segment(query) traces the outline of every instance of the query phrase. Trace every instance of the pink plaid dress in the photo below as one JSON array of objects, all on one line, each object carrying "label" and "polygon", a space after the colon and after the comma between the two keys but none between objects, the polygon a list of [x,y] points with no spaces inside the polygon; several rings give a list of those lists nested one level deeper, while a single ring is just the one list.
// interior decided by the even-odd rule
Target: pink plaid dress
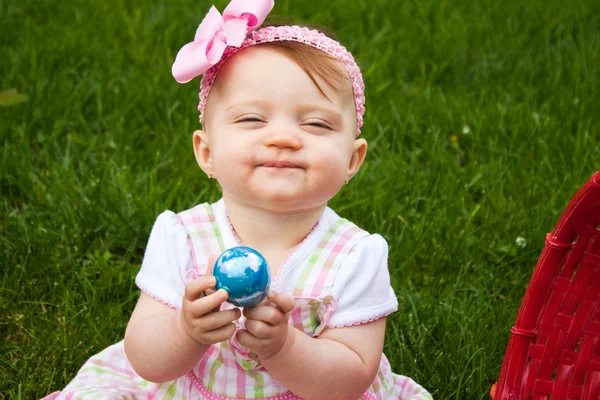
[{"label": "pink plaid dress", "polygon": [[[157,384],[146,381],[137,375],[127,360],[121,341],[87,360],[74,380],[61,392],[54,393],[44,399],[213,399],[217,400],[236,399],[300,399],[272,377],[261,365],[256,356],[237,342],[234,337],[228,341],[211,346],[197,366],[185,376],[168,383]],[[296,306],[291,315],[290,322],[296,328],[313,337],[317,337],[327,326],[327,322],[336,309],[336,300],[331,290],[343,261],[353,247],[368,234],[347,220],[339,218],[328,229],[310,255],[304,267],[299,272],[292,294],[296,300]],[[206,273],[207,255],[221,253],[225,247],[210,204],[203,204],[177,215],[188,236],[194,267],[189,273],[189,278]],[[365,400],[380,399],[423,400],[432,398],[430,394],[410,378],[393,374],[387,359],[383,354],[377,375],[372,385],[361,398]],[[243,317],[238,323],[238,328],[243,328]],[[234,307],[225,302],[224,308]]]}]

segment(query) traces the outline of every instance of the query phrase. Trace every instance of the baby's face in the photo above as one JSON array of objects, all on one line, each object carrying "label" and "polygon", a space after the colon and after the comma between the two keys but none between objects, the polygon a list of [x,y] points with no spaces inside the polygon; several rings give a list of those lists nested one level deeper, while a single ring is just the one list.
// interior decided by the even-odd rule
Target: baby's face
[{"label": "baby's face", "polygon": [[323,206],[339,191],[346,179],[354,174],[360,165],[353,166],[351,161],[356,154],[357,145],[366,143],[363,139],[355,140],[356,116],[353,93],[349,81],[345,90],[335,90],[323,82],[319,82],[325,96],[296,62],[268,47],[255,46],[241,51],[230,58],[220,71],[207,103],[204,125],[210,151],[209,164],[226,197],[272,211],[296,211]]}]

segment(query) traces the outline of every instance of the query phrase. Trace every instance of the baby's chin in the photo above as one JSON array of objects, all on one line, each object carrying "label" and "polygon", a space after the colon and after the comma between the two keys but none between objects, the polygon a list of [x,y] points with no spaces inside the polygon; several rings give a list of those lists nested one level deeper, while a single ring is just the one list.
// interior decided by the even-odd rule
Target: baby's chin
[{"label": "baby's chin", "polygon": [[267,196],[264,195],[259,198],[254,199],[253,203],[257,207],[269,212],[281,214],[296,214],[306,212],[325,207],[327,204],[327,198],[322,201],[317,201],[314,199],[307,199],[302,196],[297,194],[274,193]]}]

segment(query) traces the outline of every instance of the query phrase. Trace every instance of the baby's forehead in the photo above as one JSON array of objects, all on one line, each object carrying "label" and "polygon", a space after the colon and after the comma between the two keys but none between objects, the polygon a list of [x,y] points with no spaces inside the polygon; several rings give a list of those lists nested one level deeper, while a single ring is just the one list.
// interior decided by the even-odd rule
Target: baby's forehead
[{"label": "baby's forehead", "polygon": [[[326,60],[326,65],[317,65],[322,59],[310,60],[312,64],[308,66],[302,65],[293,57],[266,44],[253,46],[242,50],[230,57],[220,68],[209,97],[220,97],[221,101],[227,98],[236,97],[242,94],[247,95],[266,96],[269,92],[269,86],[288,86],[300,93],[317,92],[328,101],[344,107],[348,106],[354,108],[354,95],[351,81],[343,65],[336,59]],[[334,78],[327,79],[321,76],[325,73],[330,75],[335,74]],[[218,96],[212,96],[213,92]]]}]

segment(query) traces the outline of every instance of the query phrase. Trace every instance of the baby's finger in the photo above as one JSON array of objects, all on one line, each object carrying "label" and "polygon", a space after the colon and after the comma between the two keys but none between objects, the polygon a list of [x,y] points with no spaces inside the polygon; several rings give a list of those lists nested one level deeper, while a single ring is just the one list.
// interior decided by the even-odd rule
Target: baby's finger
[{"label": "baby's finger", "polygon": [[265,322],[272,325],[277,325],[287,320],[286,313],[283,313],[279,308],[272,303],[261,305],[244,310],[243,315],[249,320],[255,320]]},{"label": "baby's finger", "polygon": [[227,290],[220,289],[214,293],[200,298],[194,301],[190,308],[191,313],[194,317],[198,318],[218,308],[223,302],[227,300],[228,296]]},{"label": "baby's finger", "polygon": [[213,288],[216,284],[216,279],[212,276],[202,276],[188,283],[185,288],[185,298],[190,301],[194,301],[199,298],[206,289]]},{"label": "baby's finger", "polygon": [[240,310],[236,308],[232,309],[216,312],[206,314],[202,317],[201,322],[203,328],[207,331],[218,329],[240,318],[241,314]]},{"label": "baby's finger", "polygon": [[255,337],[261,339],[268,339],[272,337],[275,328],[271,325],[267,323],[257,320],[251,319],[247,319],[244,324],[246,330],[250,333]]},{"label": "baby's finger", "polygon": [[287,313],[292,311],[295,306],[295,299],[291,296],[287,294],[273,291],[269,291],[267,296],[268,300],[275,304],[283,313]]},{"label": "baby's finger", "polygon": [[213,344],[225,341],[230,339],[234,335],[237,330],[235,324],[229,323],[224,326],[217,329],[206,332],[203,334],[202,343],[207,344]]},{"label": "baby's finger", "polygon": [[243,346],[250,349],[258,347],[263,344],[263,340],[255,337],[245,329],[237,330],[236,337],[237,341]]}]

